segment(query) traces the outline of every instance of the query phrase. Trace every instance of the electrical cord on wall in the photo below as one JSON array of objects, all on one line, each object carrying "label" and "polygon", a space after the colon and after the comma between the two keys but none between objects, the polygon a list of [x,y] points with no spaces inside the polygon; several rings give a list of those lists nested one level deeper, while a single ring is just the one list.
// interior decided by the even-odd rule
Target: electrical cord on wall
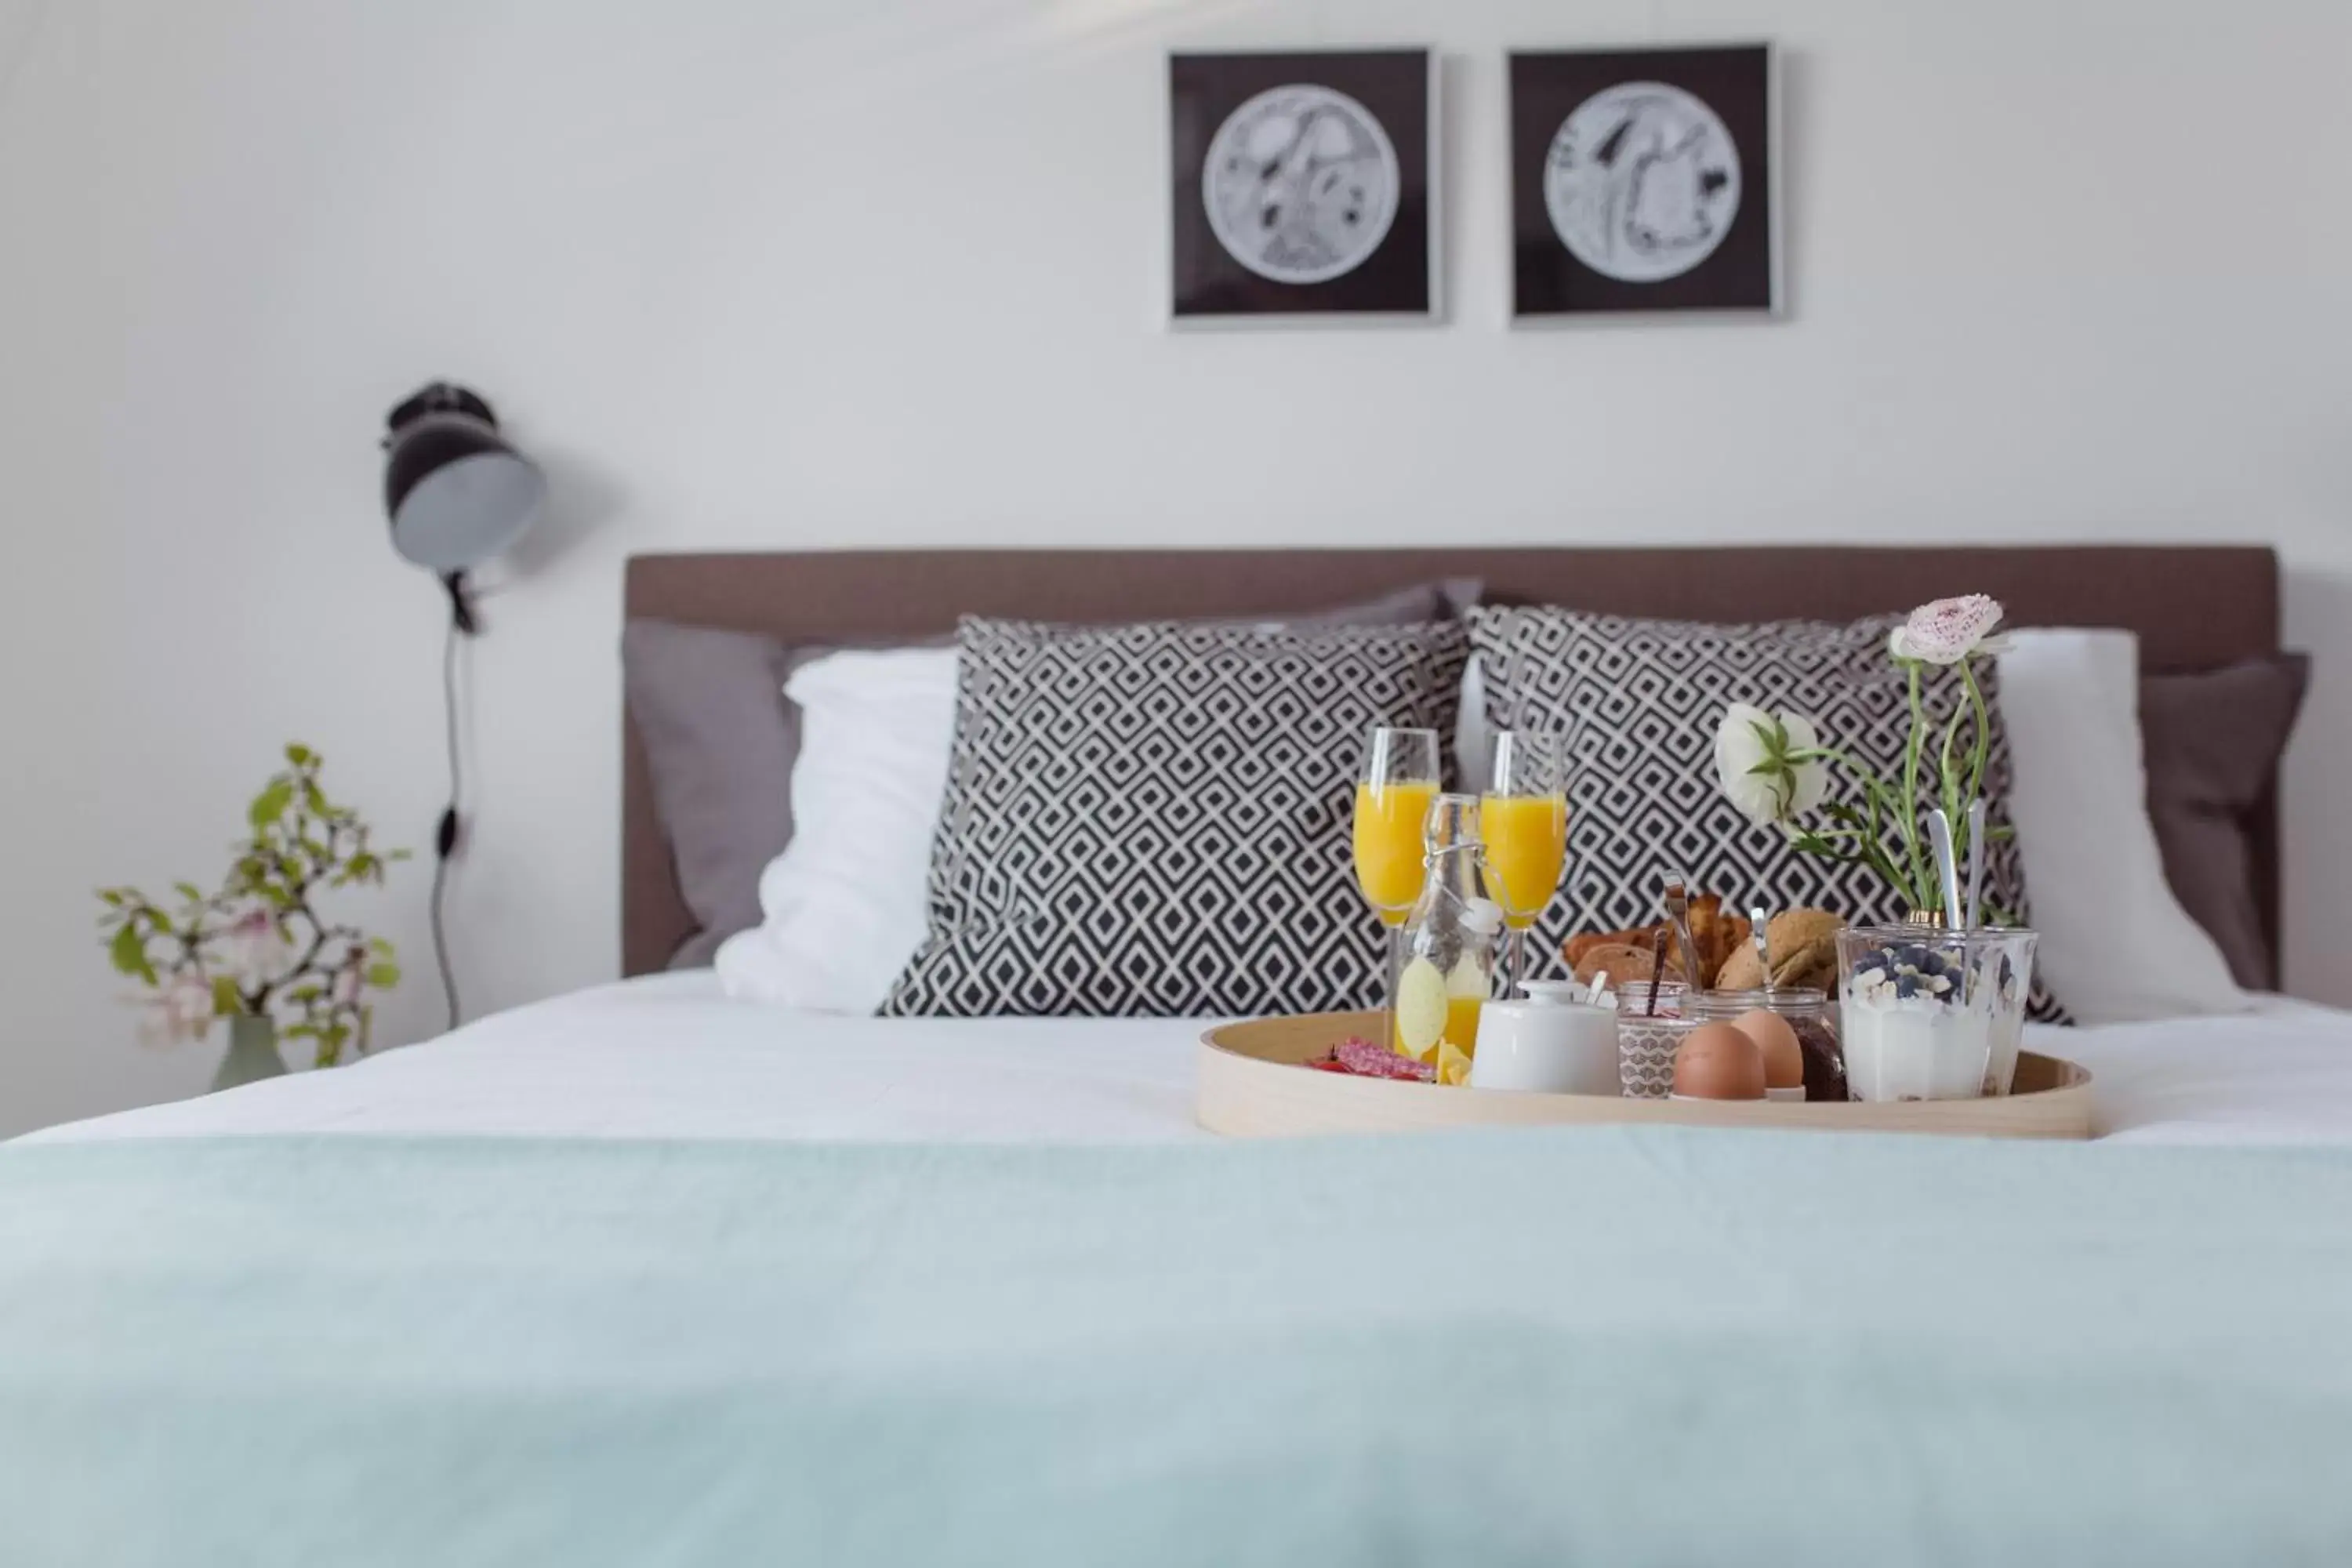
[{"label": "electrical cord on wall", "polygon": [[452,574],[444,579],[451,597],[452,613],[445,641],[442,686],[445,709],[445,734],[448,772],[448,803],[439,820],[435,836],[436,862],[429,900],[431,940],[447,1009],[448,1027],[454,1031],[461,1022],[460,1002],[447,944],[445,909],[447,877],[459,841],[462,776],[457,679],[457,656],[461,637],[472,634],[477,627],[466,595],[462,574]]}]

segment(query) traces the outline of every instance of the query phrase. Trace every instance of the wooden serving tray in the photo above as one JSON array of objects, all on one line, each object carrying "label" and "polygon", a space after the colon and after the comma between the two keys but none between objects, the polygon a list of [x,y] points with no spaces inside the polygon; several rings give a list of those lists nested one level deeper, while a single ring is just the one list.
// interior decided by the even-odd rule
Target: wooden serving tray
[{"label": "wooden serving tray", "polygon": [[1264,1137],[1502,1125],[1675,1123],[1705,1126],[1914,1132],[2000,1138],[2087,1139],[2093,1132],[2092,1075],[2076,1064],[2028,1051],[2021,1054],[2011,1096],[1959,1100],[1829,1103],[1687,1101],[1451,1088],[1311,1070],[1300,1065],[1349,1036],[1378,1039],[1383,1020],[1378,1012],[1273,1018],[1223,1026],[1206,1032],[1197,1049],[1196,1119],[1205,1129],[1226,1135]]}]

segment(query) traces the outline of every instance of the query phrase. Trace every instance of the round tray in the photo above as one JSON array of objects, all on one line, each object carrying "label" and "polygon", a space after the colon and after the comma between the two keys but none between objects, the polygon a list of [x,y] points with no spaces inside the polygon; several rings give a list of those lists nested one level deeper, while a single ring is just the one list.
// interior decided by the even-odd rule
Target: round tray
[{"label": "round tray", "polygon": [[1232,1136],[1284,1136],[1501,1125],[1675,1123],[1708,1126],[1916,1132],[2001,1138],[2087,1139],[2093,1131],[2092,1075],[2074,1063],[2028,1051],[2021,1053],[2011,1096],[1936,1101],[1805,1103],[1696,1101],[1475,1089],[1364,1078],[1307,1069],[1301,1065],[1349,1036],[1377,1039],[1384,1021],[1379,1012],[1303,1016],[1225,1025],[1206,1032],[1197,1048],[1196,1119],[1207,1130]]}]

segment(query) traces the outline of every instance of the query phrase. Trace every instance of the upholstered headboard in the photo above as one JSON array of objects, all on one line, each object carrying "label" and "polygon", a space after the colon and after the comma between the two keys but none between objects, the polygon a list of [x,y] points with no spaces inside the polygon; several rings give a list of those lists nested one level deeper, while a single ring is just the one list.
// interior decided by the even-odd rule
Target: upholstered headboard
[{"label": "upholstered headboard", "polygon": [[[1336,605],[1448,575],[1482,577],[1489,602],[1539,602],[1627,615],[1731,621],[1801,618],[1846,619],[1907,607],[1938,592],[1988,592],[2005,602],[2012,624],[2116,626],[2137,632],[2148,672],[2204,668],[2279,649],[2279,566],[2270,548],[2125,546],[1881,549],[1795,546],[1739,548],[1291,551],[948,551],[643,555],[628,562],[626,616],[766,633],[792,644],[866,641],[948,632],[964,613],[1093,623],[1271,612]],[[694,929],[652,801],[645,758],[633,724],[625,716],[622,868],[624,972],[658,970]],[[2275,927],[2275,833],[2261,847],[2267,906]]]}]

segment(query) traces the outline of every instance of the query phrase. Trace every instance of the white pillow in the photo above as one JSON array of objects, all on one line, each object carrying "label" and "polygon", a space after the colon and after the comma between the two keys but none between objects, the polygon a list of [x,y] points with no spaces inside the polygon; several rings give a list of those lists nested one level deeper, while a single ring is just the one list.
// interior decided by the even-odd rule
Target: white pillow
[{"label": "white pillow", "polygon": [[783,689],[802,712],[802,746],[792,776],[793,837],[760,878],[762,924],[728,939],[713,963],[727,994],[815,1011],[871,1016],[926,934],[929,853],[953,750],[957,652],[950,648],[836,652],[793,672]]},{"label": "white pillow", "polygon": [[1486,714],[1486,687],[1479,656],[1474,650],[1465,668],[1454,744],[1459,790],[1468,794],[1483,794],[1488,781],[1492,733]]},{"label": "white pillow", "polygon": [[2000,705],[2011,744],[2014,778],[2010,805],[2028,876],[2033,924],[2042,933],[2036,960],[2053,992],[2082,1024],[2100,1024],[2248,1010],[2253,1003],[2235,984],[2216,943],[2188,914],[2166,881],[2158,844],[2146,807],[2146,783],[2137,703],[2137,636],[2120,630],[2031,629],[2017,632],[1999,661]]}]

